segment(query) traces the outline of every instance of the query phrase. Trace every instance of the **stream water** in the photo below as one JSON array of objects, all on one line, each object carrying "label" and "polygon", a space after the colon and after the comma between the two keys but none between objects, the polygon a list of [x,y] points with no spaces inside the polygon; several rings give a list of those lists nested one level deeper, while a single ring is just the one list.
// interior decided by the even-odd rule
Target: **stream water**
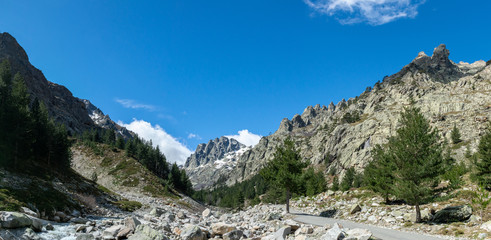
[{"label": "stream water", "polygon": [[[45,225],[49,223],[54,227],[54,230],[48,231],[45,230],[41,232],[36,233],[37,237],[38,237],[44,240],[75,240],[80,233],[76,233],[76,229],[79,225],[75,224],[50,222],[46,221],[42,224]],[[22,239],[21,237],[25,231],[25,227],[20,229],[0,230],[0,240],[3,239],[7,240],[14,239],[12,240]],[[91,216],[86,219],[96,223],[96,226],[100,226],[104,220],[113,220],[116,218],[98,217],[94,216]]]}]

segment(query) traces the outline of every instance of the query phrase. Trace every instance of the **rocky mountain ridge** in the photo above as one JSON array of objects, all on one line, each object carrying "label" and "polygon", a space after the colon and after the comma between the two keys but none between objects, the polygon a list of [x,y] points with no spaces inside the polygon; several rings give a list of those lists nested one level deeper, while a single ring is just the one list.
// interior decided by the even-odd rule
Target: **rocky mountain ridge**
[{"label": "rocky mountain ridge", "polygon": [[[235,168],[237,159],[245,152],[252,148],[246,146],[235,139],[223,136],[212,140],[205,144],[203,143],[198,145],[196,150],[187,160],[184,166],[184,168],[192,183],[196,189],[200,189],[209,187],[211,186],[203,183],[211,182],[213,183],[220,180],[221,174],[215,174],[224,171],[230,171]],[[205,177],[209,179],[203,179],[202,177]],[[209,178],[213,179],[210,182]]]},{"label": "rocky mountain ridge", "polygon": [[[463,143],[452,147],[452,156],[458,160],[462,160],[467,149],[472,152],[476,151],[479,137],[485,130],[491,115],[491,68],[489,62],[479,61],[471,64],[461,62],[457,64],[449,59],[449,52],[443,44],[435,48],[431,58],[422,52],[399,72],[385,78],[356,97],[341,101],[336,104],[332,102],[327,106],[308,106],[301,115],[297,114],[290,120],[286,118],[282,120],[278,129],[274,134],[262,138],[255,147],[241,155],[237,162],[237,167],[217,174],[222,175],[228,185],[245,180],[255,175],[273,155],[275,148],[281,144],[286,137],[290,136],[296,143],[302,157],[321,170],[334,172],[342,175],[346,169],[352,167],[361,172],[371,159],[370,152],[373,145],[385,143],[397,130],[400,112],[413,101],[416,107],[420,107],[425,115],[447,140],[454,124],[461,130]],[[199,176],[204,180],[213,181],[213,177]],[[211,186],[212,182],[205,183]]]},{"label": "rocky mountain ridge", "polygon": [[11,66],[12,73],[20,73],[23,77],[32,100],[36,98],[43,102],[46,106],[51,117],[57,122],[65,124],[70,133],[80,133],[86,130],[99,127],[113,129],[122,136],[129,137],[135,135],[126,129],[120,126],[110,119],[108,115],[104,115],[101,110],[94,106],[90,101],[74,97],[72,93],[64,86],[48,81],[40,70],[34,67],[29,61],[28,55],[13,36],[6,32],[0,34],[0,61],[8,60]]}]

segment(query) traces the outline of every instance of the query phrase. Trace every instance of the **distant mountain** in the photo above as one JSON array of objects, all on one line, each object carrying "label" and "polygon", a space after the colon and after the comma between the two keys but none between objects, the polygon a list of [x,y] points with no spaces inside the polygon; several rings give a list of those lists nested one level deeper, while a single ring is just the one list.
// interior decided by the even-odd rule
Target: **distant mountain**
[{"label": "distant mountain", "polygon": [[[464,154],[468,149],[472,152],[476,151],[479,138],[485,131],[491,117],[491,61],[478,61],[474,63],[455,63],[449,59],[449,52],[443,44],[434,49],[433,56],[428,56],[422,52],[399,72],[385,78],[356,97],[335,104],[331,102],[328,106],[308,106],[301,115],[297,114],[290,120],[286,118],[281,121],[279,128],[274,134],[262,138],[259,143],[236,159],[233,169],[217,169],[212,176],[219,176],[229,185],[248,179],[258,173],[268,160],[272,159],[276,147],[280,145],[287,136],[292,137],[303,158],[311,162],[313,166],[324,171],[333,171],[342,176],[347,168],[353,167],[361,172],[371,159],[371,151],[374,145],[385,143],[389,137],[394,135],[399,123],[400,112],[413,101],[446,139],[450,140],[450,132],[455,124],[462,134],[463,143],[452,146],[452,156],[458,160],[464,160]],[[199,183],[214,186],[209,181],[215,181],[216,177],[208,178],[210,172],[194,170],[194,179],[200,179]]]},{"label": "distant mountain", "polygon": [[11,65],[12,73],[20,73],[23,77],[26,83],[31,99],[37,98],[45,104],[49,112],[50,116],[54,118],[56,122],[63,123],[71,134],[80,133],[86,130],[94,128],[102,128],[113,129],[122,136],[130,138],[133,134],[123,127],[120,126],[113,121],[99,109],[90,103],[90,101],[74,97],[70,91],[65,87],[48,81],[40,70],[31,65],[28,56],[24,50],[18,43],[14,37],[7,33],[0,33],[0,61],[7,59]]},{"label": "distant mountain", "polygon": [[234,139],[222,136],[222,137],[211,140],[207,143],[199,144],[196,150],[187,160],[184,166],[184,168],[192,183],[195,189],[200,189],[209,187],[219,180],[222,175],[221,173],[233,170],[236,166],[237,159],[245,152],[252,148],[248,147]]}]

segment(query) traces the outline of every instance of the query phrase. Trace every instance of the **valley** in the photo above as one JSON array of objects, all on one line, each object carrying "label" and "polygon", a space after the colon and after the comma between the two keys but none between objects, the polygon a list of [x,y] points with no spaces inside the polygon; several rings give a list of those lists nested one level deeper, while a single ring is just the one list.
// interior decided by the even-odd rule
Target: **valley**
[{"label": "valley", "polygon": [[[1,80],[0,85],[2,137],[1,141],[0,192],[0,239],[173,239],[194,240],[217,239],[458,239],[488,239],[491,232],[491,209],[489,193],[489,167],[491,131],[489,127],[491,116],[491,62],[455,63],[449,59],[449,51],[443,43],[429,56],[422,52],[400,71],[377,82],[358,96],[335,104],[308,106],[303,113],[282,120],[276,133],[264,137],[254,146],[247,146],[235,139],[222,136],[199,145],[182,167],[170,162],[158,147],[116,123],[88,100],[76,98],[64,87],[48,81],[40,71],[30,64],[27,54],[10,34],[4,32],[0,37]],[[408,141],[402,137],[412,120],[421,122],[429,130]],[[423,169],[408,165],[419,156],[433,162]],[[412,145],[418,146],[417,157],[396,151]],[[420,198],[413,198],[400,189],[406,189]],[[421,183],[415,187],[403,185],[411,181]],[[411,175],[419,175],[422,179],[411,179]],[[388,178],[393,182],[383,185]],[[282,160],[288,167],[281,166]]]}]

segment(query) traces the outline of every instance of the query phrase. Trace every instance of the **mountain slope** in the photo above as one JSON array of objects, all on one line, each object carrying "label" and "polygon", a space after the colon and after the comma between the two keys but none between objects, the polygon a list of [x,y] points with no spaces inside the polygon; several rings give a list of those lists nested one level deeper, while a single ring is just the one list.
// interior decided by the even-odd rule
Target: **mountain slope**
[{"label": "mountain slope", "polygon": [[219,181],[223,171],[229,171],[235,168],[237,159],[246,151],[250,150],[250,148],[240,143],[235,139],[222,136],[222,137],[211,140],[205,144],[199,144],[196,150],[187,160],[184,167],[195,189],[209,188],[212,183]]},{"label": "mountain slope", "polygon": [[307,107],[301,115],[295,115],[291,120],[284,118],[275,134],[263,138],[254,148],[246,152],[238,159],[236,168],[216,173],[223,175],[229,185],[253,176],[271,159],[276,148],[286,137],[291,136],[304,159],[308,160],[314,165],[343,174],[347,168],[354,167],[359,171],[363,169],[371,159],[370,152],[374,145],[385,143],[398,127],[398,120],[400,112],[413,101],[432,122],[432,126],[436,127],[442,135],[449,139],[451,130],[455,124],[462,134],[463,143],[452,147],[453,157],[462,160],[465,150],[476,151],[479,136],[483,133],[491,116],[491,66],[482,60],[472,64],[464,63],[455,63],[448,59],[449,52],[444,45],[439,45],[431,57],[423,53],[397,73],[385,78],[383,82],[377,82],[373,88],[369,88],[359,96],[341,101],[335,105],[331,102],[327,107],[318,105]]},{"label": "mountain slope", "polygon": [[74,97],[70,91],[65,87],[48,81],[40,70],[31,65],[28,56],[24,50],[18,43],[14,37],[7,33],[0,33],[0,61],[8,60],[11,66],[12,73],[20,73],[23,77],[32,100],[36,98],[45,103],[50,115],[56,122],[63,123],[71,133],[80,133],[86,130],[98,127],[113,129],[123,136],[128,137],[133,136],[130,132],[113,122],[108,116],[103,114],[99,109],[91,104],[88,100],[84,100]]}]

